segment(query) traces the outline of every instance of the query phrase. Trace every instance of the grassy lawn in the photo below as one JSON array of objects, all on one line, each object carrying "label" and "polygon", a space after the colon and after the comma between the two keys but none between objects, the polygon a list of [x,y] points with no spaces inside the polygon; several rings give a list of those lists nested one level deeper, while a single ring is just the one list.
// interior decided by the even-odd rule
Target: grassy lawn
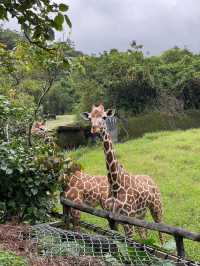
[{"label": "grassy lawn", "polygon": [[[134,174],[147,174],[152,176],[160,188],[164,205],[164,222],[171,225],[181,227],[196,232],[200,232],[200,130],[197,129],[185,131],[163,132],[147,134],[142,138],[126,142],[126,143],[115,145],[117,156],[120,161],[129,172]],[[85,172],[92,174],[106,174],[105,162],[102,145],[96,147],[80,149],[73,153],[74,157],[78,158],[84,167]],[[188,256],[200,260],[200,244],[189,241],[185,241],[186,245],[186,251]],[[82,218],[88,222],[106,225],[105,221],[101,220],[83,213]],[[149,236],[155,238],[155,233]],[[150,215],[147,219],[151,221]]]},{"label": "grassy lawn", "polygon": [[58,127],[58,126],[62,126],[73,123],[75,120],[75,115],[57,115],[56,119],[54,120],[48,120],[46,123],[46,124],[48,131],[50,131]]}]

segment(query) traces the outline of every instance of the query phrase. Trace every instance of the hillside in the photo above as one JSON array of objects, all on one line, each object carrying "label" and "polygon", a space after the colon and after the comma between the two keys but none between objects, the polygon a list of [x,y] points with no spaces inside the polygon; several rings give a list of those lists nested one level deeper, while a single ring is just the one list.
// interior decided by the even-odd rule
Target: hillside
[{"label": "hillside", "polygon": [[[126,143],[116,145],[116,150],[117,156],[120,161],[129,172],[137,174],[146,174],[151,175],[159,186],[161,191],[164,205],[164,222],[175,226],[179,226],[192,231],[200,232],[200,222],[199,224],[200,211],[200,128],[186,131],[163,132],[147,134],[142,138],[126,142]],[[76,151],[73,155],[83,164],[85,171],[91,174],[106,174],[103,150],[101,146],[94,148],[83,148]],[[188,243],[186,250],[190,253],[187,255],[196,255],[200,260],[200,250],[195,250],[195,244]],[[94,221],[93,217],[90,221]]]}]

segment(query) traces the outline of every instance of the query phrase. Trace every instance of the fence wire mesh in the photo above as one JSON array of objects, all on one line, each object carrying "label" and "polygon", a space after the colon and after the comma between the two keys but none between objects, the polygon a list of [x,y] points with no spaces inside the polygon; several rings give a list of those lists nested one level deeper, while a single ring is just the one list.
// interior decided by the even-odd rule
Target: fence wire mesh
[{"label": "fence wire mesh", "polygon": [[[95,231],[96,234],[76,232],[58,227],[60,224],[42,224],[32,227],[26,239],[30,240],[38,257],[46,257],[52,261],[56,258],[58,261],[59,257],[63,263],[67,262],[69,258],[73,258],[73,265],[78,265],[79,261],[86,259],[83,265],[88,261],[88,265],[136,265],[140,266],[145,265],[165,266],[176,265],[192,265],[193,263],[185,260],[176,258],[164,252],[151,247],[144,244],[138,243],[110,230],[105,230],[97,226],[82,222],[81,225],[87,229]],[[194,265],[198,265],[196,262]]]},{"label": "fence wire mesh", "polygon": [[[78,232],[64,229],[62,223],[58,222],[57,223],[45,224],[41,224],[31,227],[26,227],[20,228],[12,227],[5,228],[4,232],[0,232],[0,241],[2,237],[7,240],[8,244],[4,248],[13,250],[9,245],[12,245],[15,251],[17,246],[19,250],[23,250],[22,255],[27,257],[28,263],[27,265],[42,266],[80,265],[103,265],[107,266],[116,265],[136,265],[140,266],[147,265],[163,266],[200,265],[200,264],[185,260],[176,258],[176,256],[171,255],[144,244],[139,243],[131,239],[128,239],[122,235],[113,231],[103,229],[95,225],[92,225],[85,222],[81,222],[81,228],[85,228]],[[2,248],[0,243],[0,249]]]}]

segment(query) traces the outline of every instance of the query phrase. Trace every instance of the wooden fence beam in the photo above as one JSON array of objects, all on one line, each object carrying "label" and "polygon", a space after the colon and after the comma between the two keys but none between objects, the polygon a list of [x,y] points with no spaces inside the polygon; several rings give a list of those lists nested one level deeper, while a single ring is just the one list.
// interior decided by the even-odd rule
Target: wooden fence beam
[{"label": "wooden fence beam", "polygon": [[97,209],[92,207],[85,204],[78,204],[69,200],[65,198],[61,195],[60,199],[61,203],[62,204],[73,208],[93,215],[110,220],[114,220],[119,223],[133,225],[156,231],[157,231],[168,234],[174,236],[176,236],[188,239],[195,241],[200,242],[200,234],[187,231],[181,228],[175,227],[170,226],[162,223],[151,223],[144,220],[140,220],[135,218],[124,216],[119,215],[119,216],[105,210]]}]

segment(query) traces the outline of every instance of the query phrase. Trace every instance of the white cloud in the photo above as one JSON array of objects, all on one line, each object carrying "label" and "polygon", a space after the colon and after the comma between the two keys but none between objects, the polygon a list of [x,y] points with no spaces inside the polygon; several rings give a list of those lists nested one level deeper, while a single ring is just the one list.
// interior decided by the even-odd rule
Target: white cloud
[{"label": "white cloud", "polygon": [[[59,0],[59,2],[64,2],[70,6],[69,14],[73,25],[71,38],[75,41],[77,49],[81,50],[88,53],[96,53],[113,48],[121,50],[126,50],[131,40],[135,40],[144,45],[145,49],[154,54],[177,45],[182,47],[186,45],[195,52],[199,51],[200,36],[199,34],[200,22],[199,18],[200,8],[200,0],[110,0]],[[60,33],[56,36],[63,36]],[[12,23],[8,25],[14,26]]]}]

